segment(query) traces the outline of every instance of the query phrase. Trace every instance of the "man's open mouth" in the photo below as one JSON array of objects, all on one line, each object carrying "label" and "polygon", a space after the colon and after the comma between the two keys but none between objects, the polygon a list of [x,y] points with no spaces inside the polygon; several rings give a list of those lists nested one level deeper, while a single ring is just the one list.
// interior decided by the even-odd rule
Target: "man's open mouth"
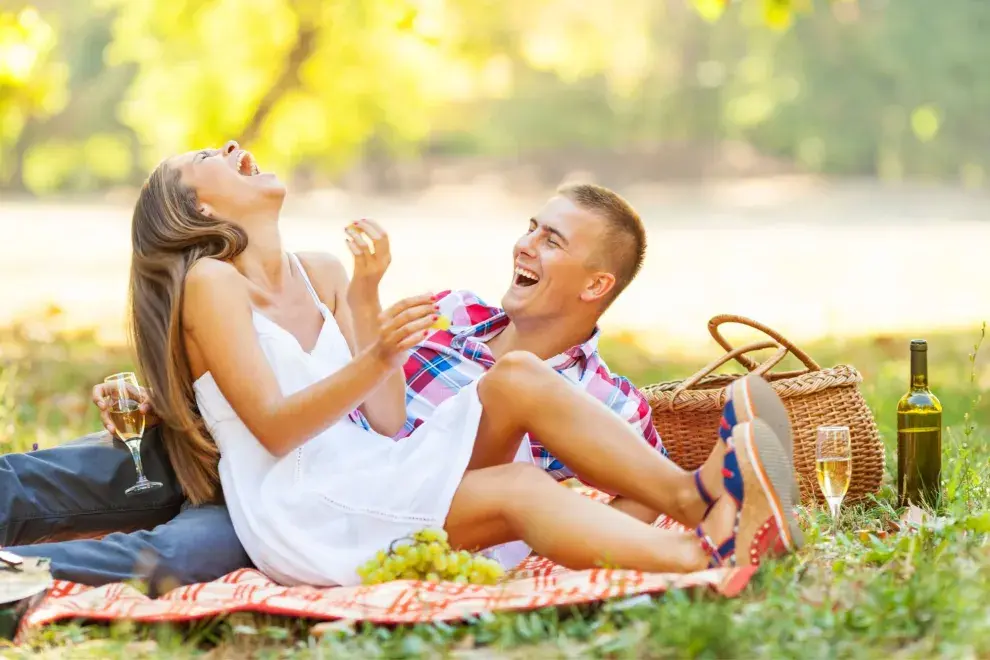
[{"label": "man's open mouth", "polygon": [[539,282],[539,277],[535,272],[518,266],[517,265],[514,271],[515,275],[514,283],[519,286],[526,287],[533,286]]},{"label": "man's open mouth", "polygon": [[243,176],[254,176],[260,173],[260,172],[251,153],[243,150],[238,156],[237,161],[237,172]]}]

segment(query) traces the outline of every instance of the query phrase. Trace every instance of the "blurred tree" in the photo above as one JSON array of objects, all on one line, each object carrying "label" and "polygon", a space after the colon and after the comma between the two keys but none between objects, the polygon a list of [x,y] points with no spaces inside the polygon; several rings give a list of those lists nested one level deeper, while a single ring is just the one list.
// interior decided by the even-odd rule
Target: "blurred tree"
[{"label": "blurred tree", "polygon": [[954,179],[979,186],[990,163],[990,71],[982,64],[990,59],[990,4],[981,0],[547,0],[95,0],[0,0],[0,189],[25,189],[41,194],[138,182],[159,159],[173,152],[237,138],[256,153],[263,168],[333,177],[361,160],[383,173],[397,160],[421,154],[477,154],[538,159],[548,153],[565,162],[573,149],[660,154],[670,167],[628,159],[628,166],[655,176],[702,174],[691,154],[718,154],[718,144],[734,140],[802,168],[834,174]]},{"label": "blurred tree", "polygon": [[20,166],[28,142],[21,137],[32,122],[55,115],[64,107],[67,99],[67,83],[69,70],[65,62],[58,59],[55,49],[57,37],[55,29],[31,5],[9,10],[0,5],[0,187],[22,187]]},{"label": "blurred tree", "polygon": [[115,8],[114,40],[107,54],[109,64],[134,63],[139,72],[120,105],[121,117],[145,145],[144,169],[169,153],[199,145],[217,144],[225,138],[240,138],[258,157],[264,168],[291,169],[307,163],[331,171],[348,163],[374,134],[395,145],[414,142],[427,135],[429,110],[439,100],[434,79],[444,68],[444,50],[408,20],[414,6],[402,0],[364,0],[360,2],[321,2],[317,0],[258,0],[249,4],[235,0],[189,0],[150,2],[111,1]]}]

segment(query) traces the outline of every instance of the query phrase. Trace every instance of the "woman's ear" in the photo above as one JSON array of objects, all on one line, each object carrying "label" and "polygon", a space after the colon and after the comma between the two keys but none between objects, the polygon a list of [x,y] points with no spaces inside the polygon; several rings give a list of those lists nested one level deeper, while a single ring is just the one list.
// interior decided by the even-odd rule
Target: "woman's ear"
[{"label": "woman's ear", "polygon": [[201,214],[211,219],[215,219],[215,215],[213,209],[209,205],[204,203],[200,203],[198,209]]}]

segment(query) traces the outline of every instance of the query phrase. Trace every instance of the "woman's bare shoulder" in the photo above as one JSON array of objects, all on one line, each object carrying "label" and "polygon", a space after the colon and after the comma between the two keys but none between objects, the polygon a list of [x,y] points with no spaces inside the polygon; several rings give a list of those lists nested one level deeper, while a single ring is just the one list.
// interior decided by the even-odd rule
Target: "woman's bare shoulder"
[{"label": "woman's bare shoulder", "polygon": [[189,322],[191,314],[194,318],[200,309],[207,308],[213,309],[230,306],[249,303],[246,280],[232,264],[212,258],[204,258],[197,261],[189,270],[184,281],[183,302],[184,318]]},{"label": "woman's bare shoulder", "polygon": [[301,252],[297,255],[319,296],[333,311],[336,299],[346,291],[348,279],[344,266],[340,259],[332,254],[324,252]]},{"label": "woman's bare shoulder", "polygon": [[231,263],[211,258],[200,258],[190,268],[185,279],[185,284],[187,288],[191,285],[200,287],[205,286],[212,286],[218,283],[230,284],[236,279],[244,279]]}]

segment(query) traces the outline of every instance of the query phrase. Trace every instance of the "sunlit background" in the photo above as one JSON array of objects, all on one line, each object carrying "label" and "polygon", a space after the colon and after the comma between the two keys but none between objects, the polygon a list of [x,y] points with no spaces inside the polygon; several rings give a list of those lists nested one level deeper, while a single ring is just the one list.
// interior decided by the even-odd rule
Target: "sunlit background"
[{"label": "sunlit background", "polygon": [[988,314],[986,253],[990,246],[990,206],[986,176],[990,161],[990,3],[961,0],[778,0],[462,0],[0,0],[0,326],[49,312],[48,324],[97,328],[104,342],[122,341],[131,205],[143,177],[163,156],[236,138],[291,185],[283,225],[289,249],[328,249],[346,257],[340,228],[358,217],[376,217],[393,235],[395,260],[383,287],[385,300],[426,289],[471,288],[496,303],[510,280],[512,243],[557,184],[578,178],[603,183],[626,195],[648,223],[650,247],[645,270],[603,320],[607,332],[632,331],[641,343],[663,349],[708,345],[707,318],[725,312],[752,316],[795,338],[976,328]]}]

